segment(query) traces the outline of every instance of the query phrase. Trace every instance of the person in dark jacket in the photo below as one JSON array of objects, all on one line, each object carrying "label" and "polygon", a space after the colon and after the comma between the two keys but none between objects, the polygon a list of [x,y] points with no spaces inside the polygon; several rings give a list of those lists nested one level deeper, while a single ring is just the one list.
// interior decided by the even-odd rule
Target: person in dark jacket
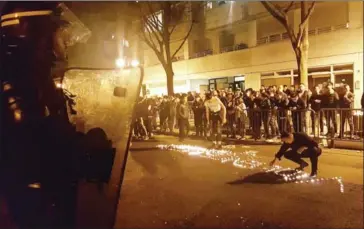
[{"label": "person in dark jacket", "polygon": [[277,115],[278,125],[279,131],[281,134],[285,131],[287,131],[289,127],[288,116],[288,105],[289,103],[288,96],[283,92],[276,94],[276,99]]},{"label": "person in dark jacket", "polygon": [[227,103],[226,107],[227,113],[227,131],[227,137],[229,137],[236,138],[236,134],[235,125],[236,125],[235,120],[235,101],[232,93],[228,93],[227,98]]},{"label": "person in dark jacket", "polygon": [[[354,130],[353,115],[351,110],[342,110],[341,113],[341,120],[340,137],[344,137],[345,128],[344,130],[346,120],[347,120],[349,125],[350,131],[350,138],[354,138]],[[340,108],[347,109],[353,108],[354,99],[354,95],[351,91],[350,93],[350,86],[346,84],[344,86],[345,90],[345,94],[341,96],[339,101],[340,107]]]},{"label": "person in dark jacket", "polygon": [[204,102],[199,95],[195,99],[195,100],[192,105],[192,109],[194,114],[194,122],[196,130],[196,136],[198,137],[202,137],[203,135],[203,121],[205,110]]},{"label": "person in dark jacket", "polygon": [[245,95],[243,99],[246,107],[247,109],[248,116],[249,120],[249,128],[252,129],[253,127],[253,115],[254,103],[252,95],[252,90],[250,87],[248,90],[247,88]]},{"label": "person in dark jacket", "polygon": [[253,116],[252,131],[253,129],[253,138],[256,139],[261,139],[261,130],[262,118],[261,111],[260,109],[262,100],[260,92],[256,91],[258,92],[254,92],[251,97],[254,103]]},{"label": "person in dark jacket", "polygon": [[317,124],[318,118],[319,120],[319,132],[321,131],[322,133],[323,129],[323,115],[320,114],[321,110],[322,94],[321,96],[320,87],[317,85],[316,85],[312,95],[309,100],[309,106],[313,112],[311,112],[311,119],[312,131],[315,135],[316,132],[315,131]]},{"label": "person in dark jacket", "polygon": [[187,97],[185,94],[181,96],[180,102],[177,106],[177,117],[179,128],[179,140],[182,141],[188,136],[189,128],[189,116],[190,112],[188,103],[187,98]]},{"label": "person in dark jacket", "polygon": [[[334,110],[338,108],[339,97],[338,94],[333,88],[333,84],[330,82],[327,83],[327,89],[326,89],[324,94],[323,95],[323,108],[327,108],[331,110],[329,110],[325,111],[325,116],[328,129],[328,134],[332,133],[331,134],[335,135],[337,132],[337,127],[336,114],[336,110]],[[333,129],[332,127],[331,120],[333,124]]]},{"label": "person in dark jacket", "polygon": [[159,105],[160,123],[160,129],[162,133],[165,133],[167,129],[168,124],[167,123],[168,118],[169,114],[169,110],[168,97],[166,96],[164,96],[162,101],[160,105]]},{"label": "person in dark jacket", "polygon": [[292,117],[293,127],[295,132],[302,132],[303,130],[303,122],[304,114],[305,104],[303,100],[299,97],[298,93],[294,93],[296,94],[293,94],[289,102],[288,107],[291,109],[292,113]]},{"label": "person in dark jacket", "polygon": [[271,118],[271,103],[268,94],[264,92],[264,93],[261,94],[261,103],[260,101],[261,116],[263,123],[264,130],[265,134],[265,139],[270,139],[271,137],[269,131],[269,126]]},{"label": "person in dark jacket", "polygon": [[282,139],[283,144],[279,150],[276,154],[274,160],[269,165],[273,166],[278,158],[280,161],[282,156],[300,165],[296,170],[305,170],[303,169],[309,165],[301,158],[310,158],[311,164],[311,172],[310,176],[312,177],[317,175],[318,163],[318,157],[321,155],[322,151],[319,147],[317,142],[316,142],[305,133],[293,133],[283,132],[281,136],[281,141]]},{"label": "person in dark jacket", "polygon": [[270,106],[271,112],[271,116],[270,120],[269,125],[271,129],[271,137],[273,138],[278,137],[279,133],[278,125],[278,121],[277,117],[278,113],[277,100],[276,95],[273,88],[272,89],[270,92],[269,97],[271,108]]}]

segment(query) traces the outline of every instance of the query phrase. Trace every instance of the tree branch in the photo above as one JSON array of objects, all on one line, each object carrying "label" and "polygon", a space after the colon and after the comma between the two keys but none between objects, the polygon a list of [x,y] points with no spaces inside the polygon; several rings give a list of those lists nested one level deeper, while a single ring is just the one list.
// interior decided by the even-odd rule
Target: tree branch
[{"label": "tree branch", "polygon": [[305,28],[306,29],[309,19],[312,14],[314,10],[315,4],[315,2],[312,2],[310,8],[309,8],[307,13],[304,17],[303,22],[302,20],[299,26],[299,31],[297,35],[297,39],[296,48],[297,48],[301,45],[301,41],[304,33]]},{"label": "tree branch", "polygon": [[[286,30],[288,34],[292,44],[294,44],[293,47],[295,47],[297,43],[297,39],[295,35],[294,30],[289,26],[288,22],[288,18],[287,13],[286,13],[282,11],[277,7],[270,2],[266,1],[262,1],[261,3],[270,14],[283,25]],[[288,8],[291,7],[291,3],[289,7],[288,5]]]},{"label": "tree branch", "polygon": [[151,8],[150,2],[147,2],[147,5],[149,9],[149,12],[145,13],[142,12],[142,10],[141,6],[139,7],[142,19],[143,19],[143,26],[150,30],[149,32],[153,34],[155,38],[158,42],[161,45],[163,38],[163,36],[158,25],[159,24],[155,22],[156,20],[159,21],[156,15],[153,11],[152,6]]},{"label": "tree branch", "polygon": [[289,9],[290,11],[293,5],[294,5],[294,1],[289,2],[291,3],[282,11],[285,13],[289,12]]},{"label": "tree branch", "polygon": [[174,53],[171,57],[172,60],[178,52],[183,46],[191,32],[194,24],[193,20],[189,29],[189,30],[183,39],[181,44],[180,45],[176,50]]},{"label": "tree branch", "polygon": [[270,14],[275,18],[283,25],[287,24],[287,21],[284,13],[281,11],[275,6],[270,2],[266,1],[262,1],[261,3]]}]

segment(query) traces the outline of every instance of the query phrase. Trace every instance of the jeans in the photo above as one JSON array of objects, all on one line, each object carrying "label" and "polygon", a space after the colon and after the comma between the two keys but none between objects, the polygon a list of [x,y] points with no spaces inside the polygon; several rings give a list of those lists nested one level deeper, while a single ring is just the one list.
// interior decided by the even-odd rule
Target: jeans
[{"label": "jeans", "polygon": [[341,113],[341,126],[340,133],[341,137],[344,137],[345,128],[344,130],[346,120],[348,120],[348,122],[350,130],[350,135],[353,136],[354,134],[354,129],[353,116],[352,111],[348,110],[343,110]]},{"label": "jeans", "polygon": [[215,112],[217,113],[212,113],[211,116],[212,134],[212,140],[215,142],[221,142],[222,138],[222,131],[221,129],[222,125],[222,121],[219,113],[221,112]]},{"label": "jeans", "polygon": [[318,157],[321,155],[322,151],[321,149],[317,147],[312,147],[314,148],[309,148],[305,150],[300,154],[299,155],[297,151],[289,150],[284,153],[284,157],[300,165],[305,162],[301,159],[304,158],[310,158],[312,169],[311,167],[311,172],[314,173],[316,173],[318,168]]},{"label": "jeans", "polygon": [[187,119],[182,119],[182,118],[178,120],[179,128],[179,136],[180,140],[184,140],[187,136],[189,131],[189,120]]}]

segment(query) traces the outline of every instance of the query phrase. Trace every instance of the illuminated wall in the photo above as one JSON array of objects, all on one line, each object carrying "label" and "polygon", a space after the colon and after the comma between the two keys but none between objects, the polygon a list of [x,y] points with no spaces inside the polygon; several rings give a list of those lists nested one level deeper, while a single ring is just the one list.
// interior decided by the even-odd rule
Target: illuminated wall
[{"label": "illuminated wall", "polygon": [[[244,50],[222,53],[204,57],[175,62],[173,66],[176,79],[205,79],[218,78],[224,76],[246,75],[246,88],[251,87],[258,88],[261,82],[260,74],[266,72],[280,71],[297,69],[295,57],[289,40],[283,40],[256,46],[257,36],[259,30],[263,30],[259,26],[270,26],[265,23],[260,23],[259,20],[246,23],[250,29],[241,29],[249,36],[253,31],[256,38],[254,42],[250,41],[250,44],[255,44]],[[319,32],[319,28],[316,29],[316,34],[309,37],[310,44],[309,53],[309,67],[353,63],[354,65],[354,81],[359,81],[363,83],[363,63],[362,59],[363,51],[363,6],[362,2],[329,2],[329,3],[320,3],[317,12],[313,17],[319,20],[324,13],[328,18],[333,14],[338,15],[339,19],[333,19],[332,32]],[[146,66],[145,70],[146,74],[145,83],[165,80],[165,72],[160,65]],[[214,47],[219,47],[218,43],[217,33],[208,30],[207,34],[211,37]],[[334,11],[326,12],[321,9],[326,4],[331,9],[337,9]],[[333,28],[339,23],[343,23],[348,20],[348,29],[345,24],[339,28]],[[278,25],[269,34],[283,31]],[[326,26],[327,21],[316,22],[316,26]],[[291,17],[296,18],[301,15],[297,9]],[[261,8],[255,3],[251,3],[257,7],[252,9],[259,13]],[[361,94],[364,88],[360,87],[359,89],[355,89],[355,93]],[[358,107],[360,102],[358,97],[354,105]],[[315,29],[312,25],[309,30]],[[297,27],[297,21],[293,21]],[[260,32],[262,36],[267,34]],[[315,25],[313,21],[311,24]]]}]

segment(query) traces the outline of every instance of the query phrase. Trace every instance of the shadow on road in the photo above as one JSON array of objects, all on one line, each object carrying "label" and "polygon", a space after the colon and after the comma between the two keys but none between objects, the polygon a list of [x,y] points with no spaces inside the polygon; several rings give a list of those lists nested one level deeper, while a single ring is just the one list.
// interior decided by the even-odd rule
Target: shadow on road
[{"label": "shadow on road", "polygon": [[287,170],[289,171],[284,171],[280,172],[277,174],[273,172],[260,172],[249,175],[241,179],[236,180],[229,182],[226,184],[235,185],[247,183],[264,184],[282,184],[287,182],[284,179],[283,175],[287,175],[291,174],[295,172],[295,170]]},{"label": "shadow on road", "polygon": [[148,173],[152,175],[157,174],[159,168],[163,168],[167,169],[170,173],[177,174],[183,173],[181,167],[177,160],[176,156],[171,152],[166,151],[162,151],[155,147],[145,147],[143,148],[135,148],[130,150],[130,154],[133,160],[137,163],[141,165]]}]

